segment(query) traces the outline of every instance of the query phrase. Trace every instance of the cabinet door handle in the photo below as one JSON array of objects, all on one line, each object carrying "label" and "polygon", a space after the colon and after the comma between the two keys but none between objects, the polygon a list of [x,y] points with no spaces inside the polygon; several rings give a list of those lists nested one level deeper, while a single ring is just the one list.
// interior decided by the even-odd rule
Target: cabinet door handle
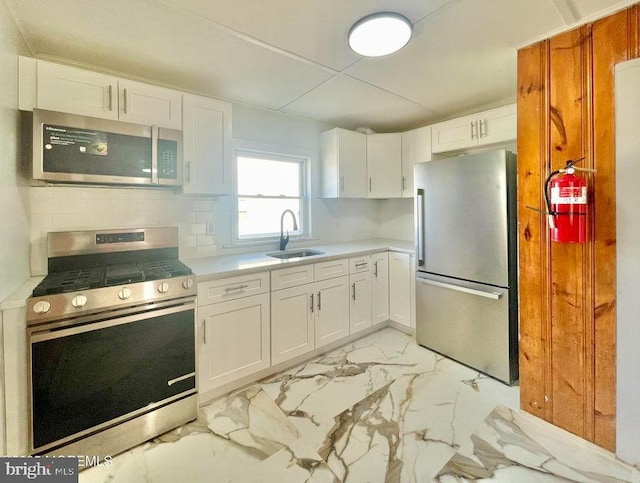
[{"label": "cabinet door handle", "polygon": [[321,292],[319,292],[317,293],[318,299],[318,304],[317,306],[319,312],[321,309]]},{"label": "cabinet door handle", "polygon": [[404,176],[402,176],[402,183],[401,188],[403,192],[406,190],[406,177]]},{"label": "cabinet door handle", "polygon": [[352,283],[352,298],[355,302],[356,298],[356,284],[354,283]]},{"label": "cabinet door handle", "polygon": [[476,138],[476,134],[475,130],[476,126],[476,122],[472,121],[470,124],[471,128],[471,139],[472,139]]},{"label": "cabinet door handle", "polygon": [[187,183],[190,184],[191,182],[191,162],[189,161],[186,166],[187,176]]},{"label": "cabinet door handle", "polygon": [[482,120],[482,118],[479,122],[479,137],[481,138],[486,136],[487,135],[486,128],[487,123],[486,120]]},{"label": "cabinet door handle", "polygon": [[310,304],[311,313],[315,312],[314,311],[314,295],[312,292],[311,297],[311,306]]},{"label": "cabinet door handle", "polygon": [[343,193],[344,191],[344,176],[340,176],[340,192]]},{"label": "cabinet door handle", "polygon": [[123,110],[124,114],[127,114],[127,90],[128,89],[124,88],[123,93]]},{"label": "cabinet door handle", "polygon": [[375,261],[374,264],[374,275],[377,279],[378,275],[378,261]]},{"label": "cabinet door handle", "polygon": [[372,190],[372,179],[370,176],[369,181],[369,192],[373,191]]},{"label": "cabinet door handle", "polygon": [[114,86],[110,85],[108,87],[108,107],[109,111],[112,111],[113,109],[113,87]]},{"label": "cabinet door handle", "polygon": [[247,284],[243,284],[241,285],[236,286],[232,287],[229,287],[225,288],[225,294],[229,294],[229,292],[239,290],[239,291],[243,291],[245,288],[249,288]]},{"label": "cabinet door handle", "polygon": [[206,327],[206,319],[204,319],[203,322],[203,344],[205,345],[207,344]]}]

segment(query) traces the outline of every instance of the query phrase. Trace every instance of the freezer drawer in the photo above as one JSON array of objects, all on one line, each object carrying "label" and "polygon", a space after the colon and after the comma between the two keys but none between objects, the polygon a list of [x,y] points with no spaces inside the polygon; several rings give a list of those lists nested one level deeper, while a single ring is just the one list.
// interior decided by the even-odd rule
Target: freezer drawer
[{"label": "freezer drawer", "polygon": [[514,332],[518,325],[510,313],[510,304],[509,289],[501,288],[428,274],[423,275],[419,273],[416,278],[416,339],[419,344],[510,384],[517,378],[517,348],[512,346],[518,342]]}]

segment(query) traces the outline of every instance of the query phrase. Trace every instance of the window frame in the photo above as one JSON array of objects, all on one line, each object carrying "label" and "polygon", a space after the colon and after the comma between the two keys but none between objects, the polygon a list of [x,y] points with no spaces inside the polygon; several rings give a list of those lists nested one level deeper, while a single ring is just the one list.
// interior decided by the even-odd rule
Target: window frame
[{"label": "window frame", "polygon": [[[239,198],[268,199],[299,199],[301,204],[298,222],[299,234],[290,234],[290,241],[311,238],[310,208],[311,204],[311,196],[310,175],[312,160],[310,154],[282,146],[268,146],[257,143],[238,142],[234,148],[233,164],[234,170],[234,182],[231,206],[231,231],[233,235],[232,243],[236,246],[273,243],[280,241],[279,225],[276,233],[267,235],[247,236],[240,237],[239,230]],[[238,161],[239,157],[246,157],[285,162],[297,163],[299,167],[299,197],[286,196],[256,195],[243,195],[238,192]]]}]

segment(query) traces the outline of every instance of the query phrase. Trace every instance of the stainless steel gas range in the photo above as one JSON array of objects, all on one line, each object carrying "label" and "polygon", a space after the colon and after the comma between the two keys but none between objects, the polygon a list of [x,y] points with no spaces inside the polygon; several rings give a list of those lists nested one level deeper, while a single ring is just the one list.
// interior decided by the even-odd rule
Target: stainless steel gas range
[{"label": "stainless steel gas range", "polygon": [[143,229],[63,232],[50,233],[48,237],[48,274],[35,289],[27,305],[27,334],[29,345],[30,418],[30,449],[33,454],[114,455],[197,417],[197,389],[195,339],[195,299],[197,291],[191,270],[178,259],[178,228],[150,228]]}]

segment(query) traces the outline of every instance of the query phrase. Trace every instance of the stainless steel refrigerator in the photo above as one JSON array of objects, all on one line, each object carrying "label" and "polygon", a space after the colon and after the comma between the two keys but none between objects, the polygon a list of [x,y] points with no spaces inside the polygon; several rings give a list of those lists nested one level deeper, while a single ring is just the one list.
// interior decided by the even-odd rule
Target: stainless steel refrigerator
[{"label": "stainless steel refrigerator", "polygon": [[512,385],[518,378],[517,262],[516,219],[516,155],[504,149],[417,164],[414,166],[415,194],[416,290],[416,339],[419,344]]}]

